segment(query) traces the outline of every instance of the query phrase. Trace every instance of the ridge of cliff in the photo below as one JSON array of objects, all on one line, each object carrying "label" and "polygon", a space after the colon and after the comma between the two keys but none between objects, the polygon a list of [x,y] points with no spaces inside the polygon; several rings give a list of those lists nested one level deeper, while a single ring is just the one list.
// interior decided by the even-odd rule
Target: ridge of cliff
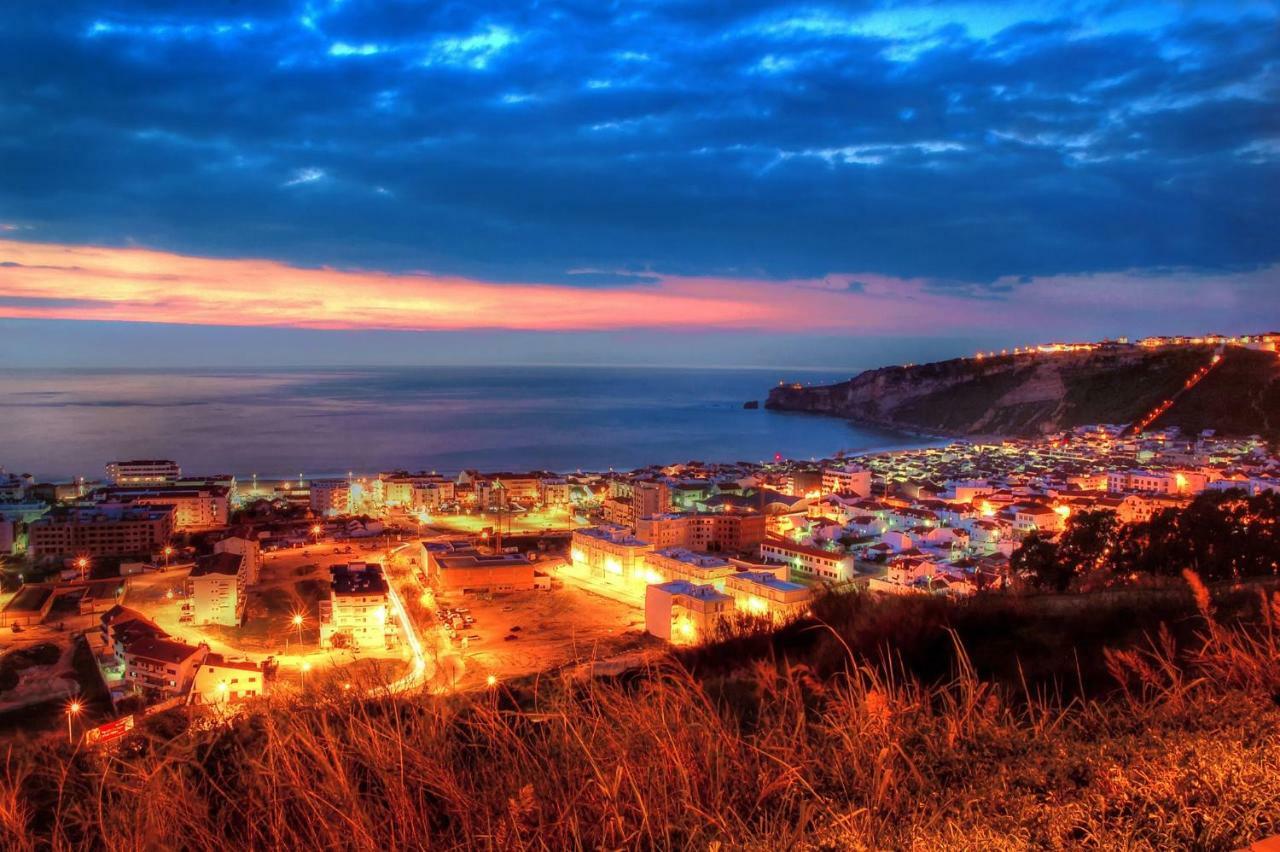
[{"label": "ridge of cliff", "polygon": [[1153,348],[1119,345],[1081,351],[961,358],[919,365],[883,367],[866,371],[845,382],[822,386],[780,385],[770,391],[765,407],[773,410],[800,411],[840,416],[868,426],[945,435],[1035,436],[1092,423],[1137,424],[1169,402],[1147,428],[1177,426],[1190,433],[1213,428],[1219,435],[1280,437],[1280,358],[1277,353],[1232,346],[1188,345]]}]

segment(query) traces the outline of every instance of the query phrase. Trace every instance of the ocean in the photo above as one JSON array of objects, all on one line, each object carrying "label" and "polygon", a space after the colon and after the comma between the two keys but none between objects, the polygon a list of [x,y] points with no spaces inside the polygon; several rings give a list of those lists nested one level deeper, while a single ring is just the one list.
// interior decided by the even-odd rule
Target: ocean
[{"label": "ocean", "polygon": [[31,472],[41,479],[101,478],[106,461],[134,458],[173,458],[190,474],[233,473],[240,477],[279,478],[367,473],[400,468],[451,473],[468,467],[484,470],[618,470],[690,460],[723,461],[824,457],[841,450],[861,451],[922,445],[922,439],[858,427],[837,418],[742,408],[746,400],[763,400],[779,380],[821,384],[847,379],[850,373],[740,369],[541,367],[421,367],[284,370],[29,370],[0,372],[0,464],[11,472]]}]

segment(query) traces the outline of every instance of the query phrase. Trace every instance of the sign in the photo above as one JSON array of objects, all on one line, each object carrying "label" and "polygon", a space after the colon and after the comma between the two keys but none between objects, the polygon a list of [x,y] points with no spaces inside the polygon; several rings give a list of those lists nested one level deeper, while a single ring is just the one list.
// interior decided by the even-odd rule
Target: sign
[{"label": "sign", "polygon": [[84,736],[85,744],[92,746],[98,746],[107,745],[121,739],[134,728],[134,715],[129,715],[113,721],[109,722],[87,731]]}]

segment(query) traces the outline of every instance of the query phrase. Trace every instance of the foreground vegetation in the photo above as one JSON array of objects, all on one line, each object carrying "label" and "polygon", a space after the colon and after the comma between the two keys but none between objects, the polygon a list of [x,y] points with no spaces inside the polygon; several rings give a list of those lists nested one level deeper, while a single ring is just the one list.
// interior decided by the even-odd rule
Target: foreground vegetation
[{"label": "foreground vegetation", "polygon": [[[1138,602],[1100,595],[1067,617],[1063,602],[1030,599],[950,604],[929,599],[832,598],[818,609],[818,620],[766,635],[752,631],[618,680],[574,683],[555,678],[460,696],[353,702],[340,690],[319,692],[301,705],[275,701],[213,728],[185,727],[173,716],[108,757],[42,742],[12,746],[0,774],[0,843],[6,848],[498,848],[1011,848],[1079,846],[1230,849],[1280,830],[1280,595],[1260,589],[1211,593],[1191,574],[1189,587]],[[1054,658],[993,665],[1009,635],[1030,640],[1028,624],[1081,625],[1061,636]],[[1108,671],[1107,686],[1091,683],[1096,669]]]}]

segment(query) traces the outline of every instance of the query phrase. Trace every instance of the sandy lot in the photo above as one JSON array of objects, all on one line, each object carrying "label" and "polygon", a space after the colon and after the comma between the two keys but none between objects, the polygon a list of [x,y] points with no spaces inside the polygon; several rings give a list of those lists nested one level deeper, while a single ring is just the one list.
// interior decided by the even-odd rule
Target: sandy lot
[{"label": "sandy lot", "polygon": [[[442,669],[460,662],[464,669],[458,687],[482,685],[490,674],[502,679],[529,674],[585,660],[602,659],[653,646],[658,642],[644,633],[643,610],[557,581],[551,591],[529,591],[496,596],[487,601],[479,597],[455,595],[439,600],[441,606],[468,607],[477,623],[459,632],[461,636],[478,636],[461,649],[456,643],[441,662]],[[507,635],[514,635],[520,638],[505,641]]]}]

